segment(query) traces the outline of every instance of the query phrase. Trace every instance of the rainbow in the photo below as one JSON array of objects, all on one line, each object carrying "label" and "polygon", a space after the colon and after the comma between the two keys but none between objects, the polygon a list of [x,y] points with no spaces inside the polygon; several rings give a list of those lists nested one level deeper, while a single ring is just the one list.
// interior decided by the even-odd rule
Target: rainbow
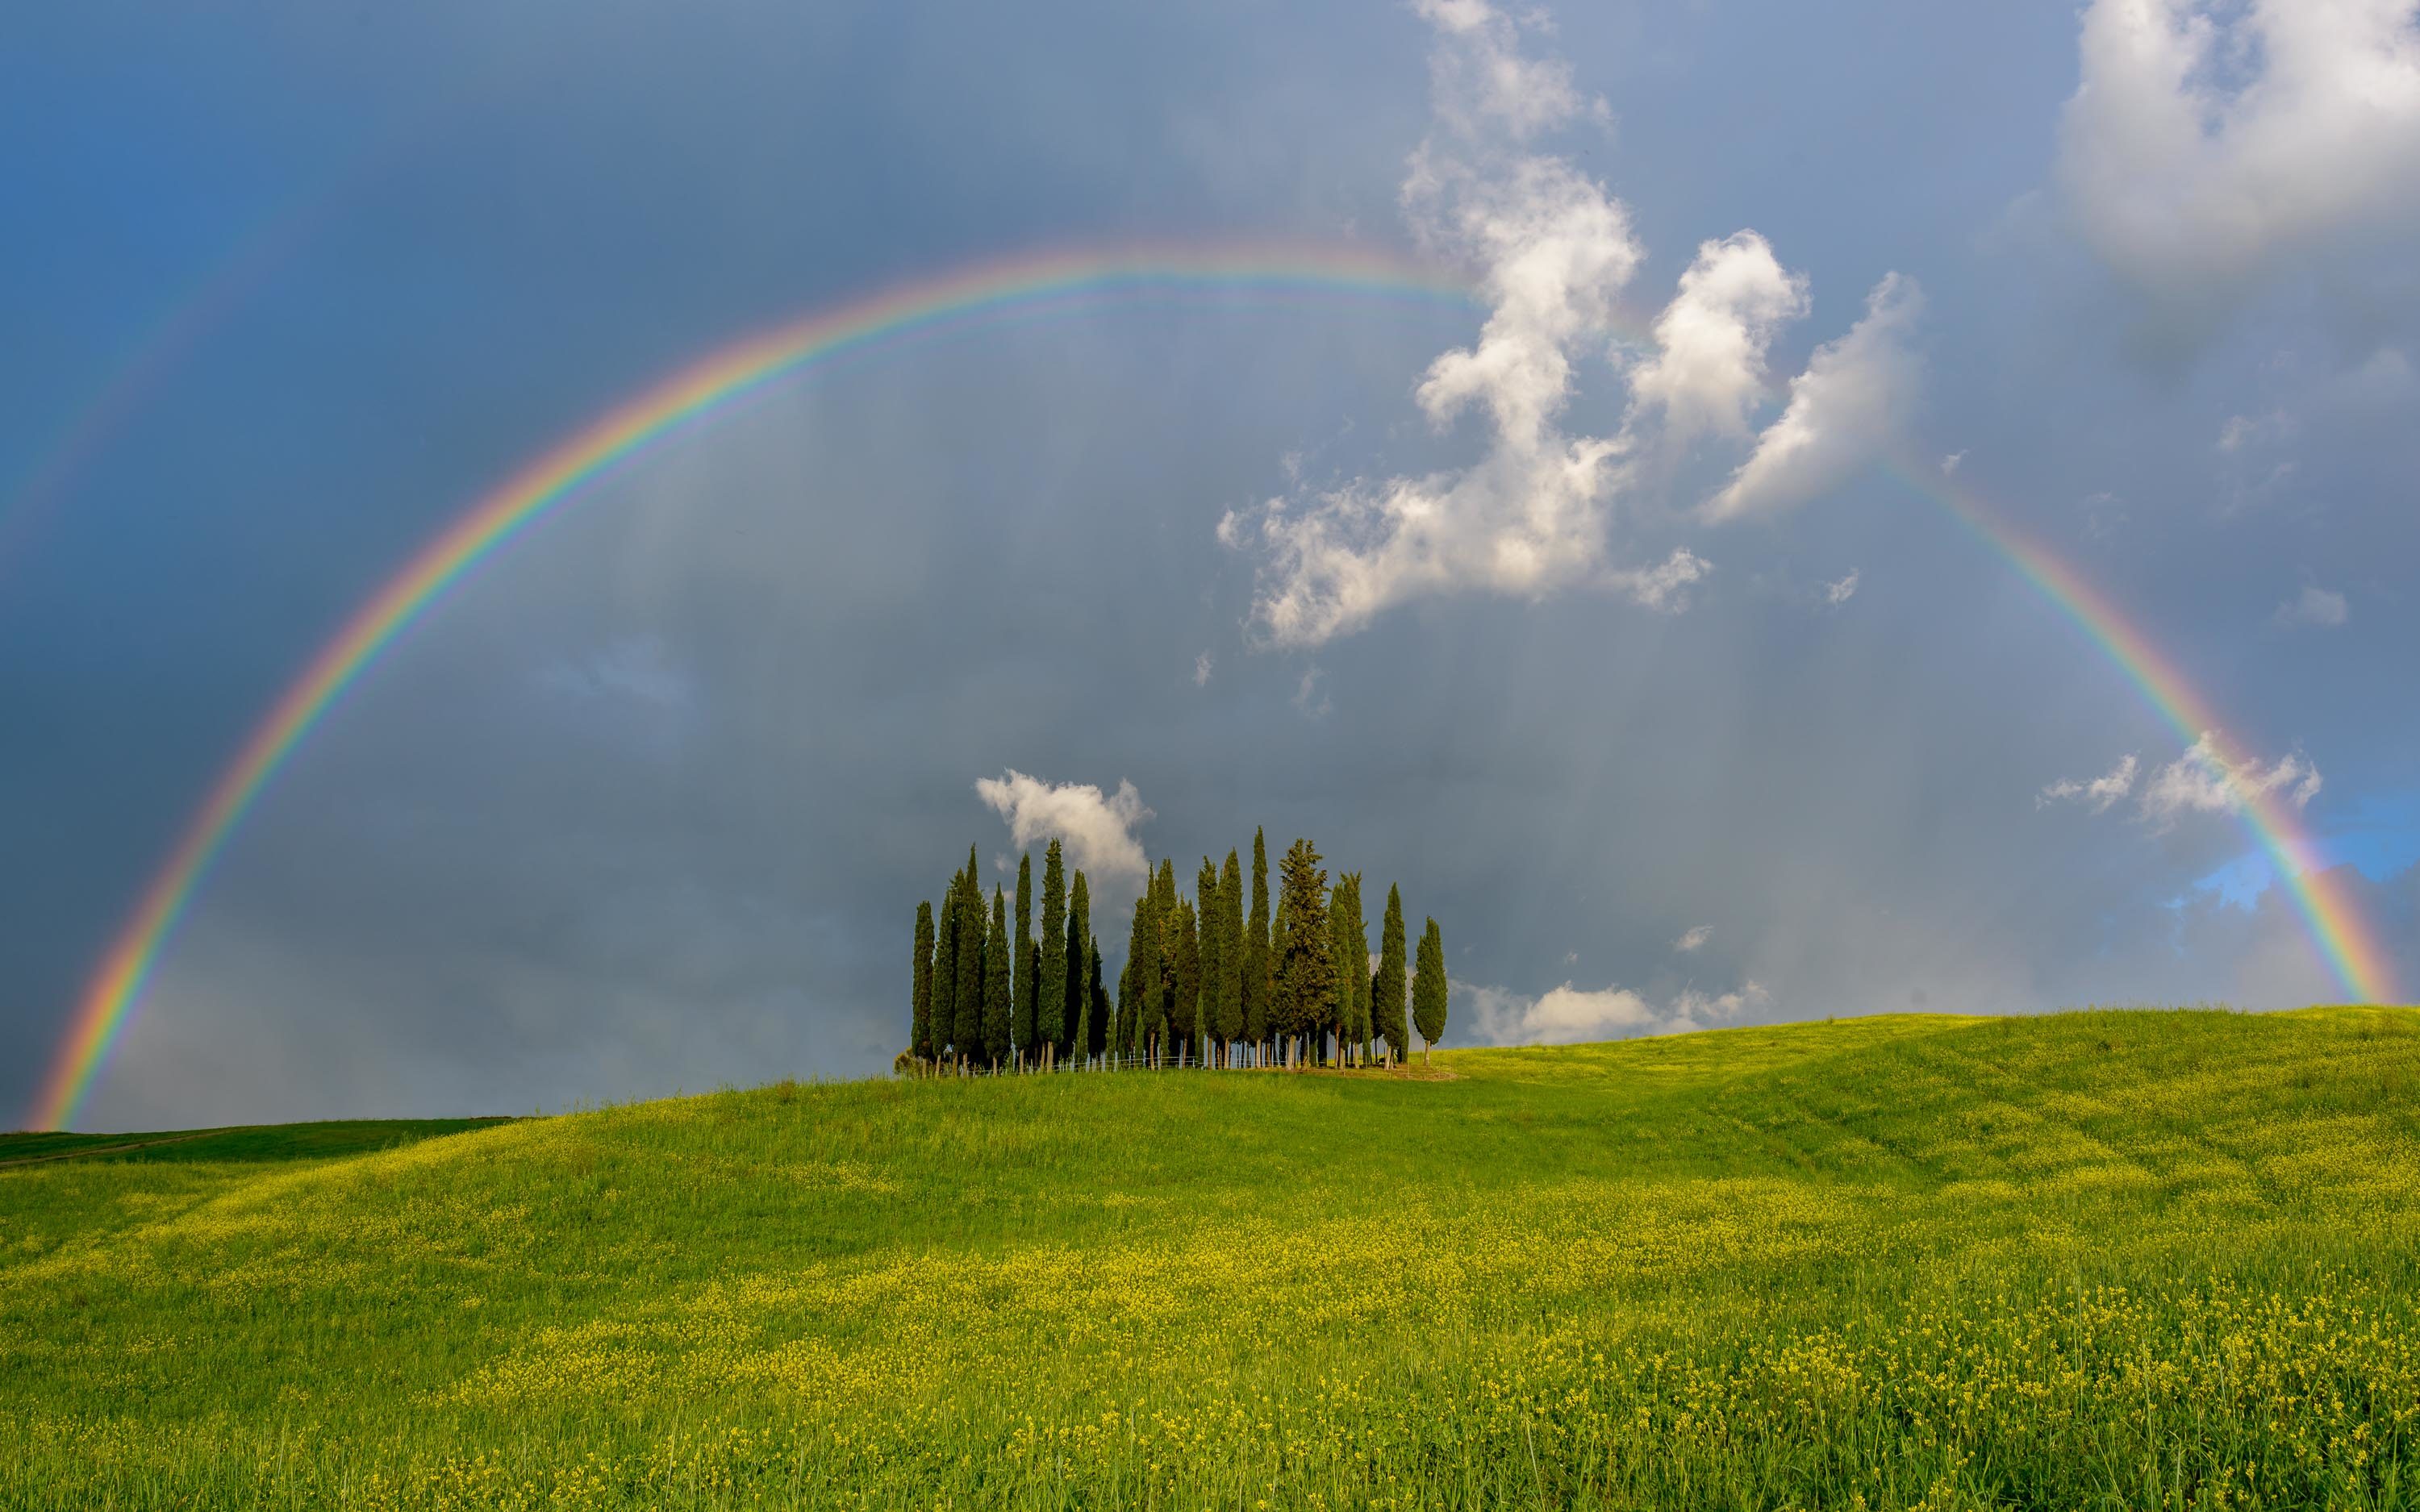
[{"label": "rainbow", "polygon": [[802,318],[724,347],[617,407],[512,476],[454,521],[369,599],[303,669],[221,775],[97,966],[33,1106],[30,1127],[62,1128],[71,1121],[129,1021],[165,945],[226,841],[292,751],[382,650],[467,573],[538,523],[582,487],[791,374],[876,346],[1001,316],[1046,312],[1055,305],[1204,293],[1259,299],[1357,297],[1469,305],[1466,284],[1400,257],[1352,248],[1240,246],[1225,250],[1144,248],[1047,255],[985,265],[900,286]]},{"label": "rainbow", "polygon": [[[81,998],[31,1111],[31,1128],[63,1128],[73,1119],[131,1017],[168,940],[230,836],[295,748],[377,657],[466,574],[537,524],[588,484],[789,375],[918,335],[1050,308],[1203,292],[1259,299],[1357,297],[1472,305],[1466,284],[1398,257],[1358,249],[1242,246],[1221,250],[1147,248],[1047,255],[977,266],[821,312],[722,348],[606,413],[483,496],[381,587],[309,662],[222,773],[103,956]],[[2221,727],[2170,662],[2071,569],[1999,524],[1971,495],[1951,488],[1936,470],[1901,466],[1902,478],[1961,520],[2077,624],[2188,740]],[[2356,997],[2384,1001],[2389,978],[2372,933],[2338,884],[2320,874],[2296,813],[2262,795],[2248,795],[2243,822],[2292,888],[2325,959]]]},{"label": "rainbow", "polygon": [[[1899,455],[1887,458],[1884,471],[1947,513],[1980,542],[2012,564],[2024,579],[2077,627],[2131,682],[2188,747],[2207,735],[2220,760],[2232,771],[2247,764],[2247,757],[2233,746],[2218,715],[2180,667],[2076,569],[2016,529],[1944,469]],[[2277,792],[2233,780],[2239,821],[2256,850],[2266,856],[2304,920],[2315,948],[2350,997],[2367,1004],[2397,1001],[2398,989],[2390,958],[2350,890],[2350,869],[2334,867],[2304,825],[2301,810]]]}]

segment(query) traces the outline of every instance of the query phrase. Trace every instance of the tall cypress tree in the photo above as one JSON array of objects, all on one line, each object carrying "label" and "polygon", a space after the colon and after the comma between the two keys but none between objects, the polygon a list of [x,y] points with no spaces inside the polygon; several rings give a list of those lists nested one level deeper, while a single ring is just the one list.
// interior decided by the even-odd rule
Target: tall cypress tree
[{"label": "tall cypress tree", "polygon": [[981,896],[975,848],[970,846],[969,861],[957,889],[958,942],[954,1026],[953,1031],[956,1057],[963,1066],[982,1057],[985,1049],[983,1025],[985,980],[987,971],[985,910]]},{"label": "tall cypress tree", "polygon": [[932,1059],[931,1031],[934,937],[933,911],[929,900],[919,903],[914,928],[909,1055],[920,1061]]},{"label": "tall cypress tree", "polygon": [[1085,873],[1079,870],[1074,872],[1066,927],[1066,997],[1067,1048],[1079,1062],[1091,1058],[1099,1027],[1094,1021],[1088,963],[1094,949],[1089,920],[1089,887]]},{"label": "tall cypress tree", "polygon": [[1368,938],[1363,889],[1363,874],[1357,871],[1354,873],[1351,940],[1354,948],[1355,1019],[1355,1037],[1357,1059],[1367,1061],[1373,1035],[1372,962]]},{"label": "tall cypress tree", "polygon": [[1197,875],[1197,895],[1199,909],[1200,1004],[1198,1025],[1205,1066],[1217,1062],[1216,1046],[1222,1042],[1218,1024],[1224,955],[1221,924],[1224,909],[1219,873],[1216,863],[1205,856]]},{"label": "tall cypress tree", "polygon": [[1382,927],[1382,945],[1380,964],[1373,984],[1373,1013],[1374,1032],[1386,1040],[1390,1058],[1408,1058],[1408,1038],[1405,1026],[1406,940],[1399,887],[1390,885]]},{"label": "tall cypress tree", "polygon": [[1175,980],[1169,1021],[1169,1048],[1171,1059],[1183,1061],[1199,1052],[1201,1026],[1201,943],[1198,914],[1192,901],[1180,901],[1174,912],[1172,977]]},{"label": "tall cypress tree", "polygon": [[936,1061],[941,1059],[952,1045],[955,1026],[959,913],[957,905],[960,877],[954,876],[944,892],[936,918],[936,947],[933,969],[932,1002],[929,1033]]},{"label": "tall cypress tree", "polygon": [[1114,1053],[1123,1056],[1135,1054],[1146,1046],[1145,1034],[1159,995],[1160,949],[1156,878],[1147,873],[1146,884],[1135,905],[1131,926],[1128,957],[1121,976]]},{"label": "tall cypress tree", "polygon": [[1054,1055],[1063,1054],[1068,1041],[1070,1016],[1068,1012],[1067,970],[1069,956],[1066,924],[1066,890],[1061,840],[1053,838],[1047,847],[1042,891],[1036,999],[1036,1042],[1052,1046]]},{"label": "tall cypress tree", "polygon": [[1242,943],[1241,999],[1244,1020],[1244,1034],[1259,1055],[1271,1038],[1270,1003],[1273,981],[1273,966],[1268,872],[1264,832],[1257,826],[1252,847],[1250,910]]},{"label": "tall cypress tree", "polygon": [[1038,1009],[1040,1000],[1038,972],[1033,961],[1034,944],[1032,927],[1032,882],[1030,852],[1020,856],[1015,903],[1014,934],[1013,1020],[1011,1033],[1018,1064],[1038,1064]]},{"label": "tall cypress tree", "polygon": [[1334,989],[1335,971],[1326,893],[1326,874],[1318,853],[1308,839],[1297,839],[1280,861],[1280,932],[1274,947],[1278,958],[1271,1015],[1274,1031],[1297,1041],[1317,1031]]},{"label": "tall cypress tree", "polygon": [[1014,1009],[1010,965],[1011,949],[1005,895],[996,885],[986,942],[983,1022],[983,1045],[987,1060],[996,1068],[1007,1059],[1011,1052]]},{"label": "tall cypress tree", "polygon": [[1366,1041],[1370,993],[1366,928],[1359,893],[1359,873],[1339,873],[1331,895],[1330,922],[1336,978],[1332,995],[1330,1026],[1336,1034],[1337,1059],[1341,1063],[1352,1057],[1347,1046],[1359,1048]]},{"label": "tall cypress tree", "polygon": [[[1038,941],[1029,940],[1020,962],[1019,991],[1032,994],[1036,1000],[1032,1006],[1038,1008],[1038,979],[1040,967],[1040,949]],[[1020,1044],[1015,1049],[1020,1065],[1038,1072],[1044,1064],[1043,1045],[1037,1041],[1032,1044]]]},{"label": "tall cypress tree", "polygon": [[1214,1032],[1225,1047],[1227,1062],[1232,1063],[1234,1043],[1246,1033],[1243,1005],[1245,929],[1243,915],[1243,881],[1236,852],[1232,848],[1219,875],[1219,926],[1222,960],[1214,1021]]},{"label": "tall cypress tree", "polygon": [[1139,1037],[1139,1045],[1156,1066],[1168,1049],[1176,989],[1178,903],[1171,858],[1164,859],[1154,879],[1156,932],[1158,943],[1156,989],[1146,996],[1147,1022]]},{"label": "tall cypress tree", "polygon": [[1354,998],[1351,980],[1351,949],[1349,937],[1350,873],[1338,872],[1330,892],[1327,919],[1334,973],[1330,991],[1323,1008],[1319,1038],[1324,1042],[1330,1032],[1335,1036],[1336,1057],[1340,1064],[1345,1059],[1345,1047],[1351,1037]]},{"label": "tall cypress tree", "polygon": [[1444,1032],[1447,1020],[1449,987],[1440,932],[1434,918],[1430,918],[1419,946],[1412,992],[1412,1005],[1415,1023],[1423,1040],[1423,1065],[1429,1062],[1429,1050]]},{"label": "tall cypress tree", "polygon": [[1096,938],[1088,942],[1089,968],[1085,979],[1090,1038],[1086,1053],[1094,1058],[1109,1054],[1111,1008],[1104,983],[1102,961]]}]

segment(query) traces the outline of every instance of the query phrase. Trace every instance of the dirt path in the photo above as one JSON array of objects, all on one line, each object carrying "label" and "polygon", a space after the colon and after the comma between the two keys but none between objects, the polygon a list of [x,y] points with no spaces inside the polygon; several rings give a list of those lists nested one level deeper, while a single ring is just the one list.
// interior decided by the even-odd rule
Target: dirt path
[{"label": "dirt path", "polygon": [[198,1139],[222,1131],[204,1131],[159,1138],[97,1147],[88,1147],[39,1155],[0,1160],[0,1169],[81,1157],[129,1151]]}]

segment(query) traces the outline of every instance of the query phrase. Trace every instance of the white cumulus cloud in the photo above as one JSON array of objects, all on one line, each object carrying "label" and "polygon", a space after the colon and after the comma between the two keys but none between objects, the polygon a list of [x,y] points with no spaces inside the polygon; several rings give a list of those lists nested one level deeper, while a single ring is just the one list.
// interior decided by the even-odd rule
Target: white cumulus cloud
[{"label": "white cumulus cloud", "polygon": [[1435,109],[1461,135],[1477,135],[1493,129],[1518,142],[1560,126],[1584,114],[1603,120],[1608,113],[1603,100],[1584,100],[1575,86],[1568,64],[1557,59],[1534,59],[1522,54],[1517,23],[1485,0],[1416,0],[1414,9],[1435,29],[1443,42],[1431,55]]},{"label": "white cumulus cloud", "polygon": [[2187,813],[2220,813],[2236,810],[2267,794],[2281,794],[2297,807],[2305,806],[2321,788],[2321,777],[2314,764],[2297,753],[2265,765],[2253,757],[2232,758],[2220,748],[2214,733],[2206,731],[2184,754],[2149,778],[2140,798],[2141,816],[2153,826],[2164,827]]},{"label": "white cumulus cloud", "polygon": [[1784,270],[1765,239],[1751,230],[1701,244],[1691,267],[1682,276],[1678,293],[1653,324],[1656,350],[1632,371],[1633,400],[1642,410],[1661,413],[1668,439],[1677,441],[1708,432],[1745,439],[1749,433],[1750,417],[1766,388],[1766,353],[1780,327],[1806,315],[1808,305],[1807,279]]},{"label": "white cumulus cloud", "polygon": [[1009,823],[1012,845],[1024,850],[1055,836],[1063,841],[1069,865],[1086,871],[1094,879],[1123,878],[1140,881],[1147,872],[1149,862],[1134,830],[1153,815],[1131,782],[1122,780],[1114,794],[1107,795],[1092,784],[1050,783],[1011,768],[999,779],[984,778],[973,784],[978,796]]},{"label": "white cumulus cloud", "polygon": [[2095,0],[2082,11],[2079,84],[2061,118],[2055,177],[2086,242],[2118,274],[2162,302],[2203,303],[2269,273],[2296,253],[2338,235],[2410,215],[2420,193],[2420,27],[2407,0]]},{"label": "white cumulus cloud", "polygon": [[1633,990],[1611,985],[1602,989],[1582,989],[1568,981],[1534,998],[1500,988],[1455,982],[1452,990],[1462,997],[1475,1039],[1492,1044],[1570,1044],[1638,1035],[1686,1032],[1736,1019],[1743,1011],[1768,1004],[1771,995],[1752,980],[1735,991],[1715,995],[1686,989],[1659,1004]]},{"label": "white cumulus cloud", "polygon": [[[1435,128],[1411,157],[1401,202],[1415,237],[1431,255],[1472,270],[1488,312],[1475,343],[1436,356],[1415,390],[1421,411],[1439,432],[1470,416],[1484,425],[1483,454],[1472,464],[1413,476],[1358,477],[1327,490],[1292,492],[1220,519],[1219,542],[1258,558],[1249,633],[1257,645],[1307,648],[1361,628],[1385,610],[1418,597],[1476,591],[1533,599],[1575,587],[1618,594],[1650,609],[1681,611],[1712,564],[1685,546],[1644,563],[1614,538],[1620,507],[1642,492],[1643,455],[1702,436],[1745,444],[1766,385],[1766,354],[1776,330],[1807,310],[1807,280],[1785,270],[1765,239],[1750,229],[1703,243],[1654,326],[1648,351],[1617,374],[1631,393],[1612,435],[1570,434],[1563,425],[1586,359],[1617,353],[1619,301],[1645,257],[1629,208],[1568,159],[1534,147],[1538,135],[1603,111],[1573,87],[1567,67],[1522,54],[1524,25],[1483,0],[1417,0],[1434,29]],[[1792,383],[1789,403],[1710,516],[1779,508],[1834,486],[1895,434],[1918,376],[1907,341],[1921,302],[1913,282],[1893,274],[1872,292],[1864,316]]]},{"label": "white cumulus cloud", "polygon": [[2314,764],[2301,753],[2291,753],[2273,763],[2227,753],[2215,732],[2204,732],[2178,759],[2145,775],[2137,756],[2127,754],[2107,773],[2090,780],[2063,779],[2042,788],[2036,796],[2037,809],[2066,801],[2081,802],[2097,815],[2132,796],[2135,801],[2135,818],[2157,833],[2187,814],[2230,812],[2268,795],[2278,794],[2298,807],[2305,805],[2320,791],[2322,778]]},{"label": "white cumulus cloud", "polygon": [[1672,948],[1681,952],[1694,952],[1708,943],[1713,933],[1713,926],[1701,924],[1689,929],[1674,940]]},{"label": "white cumulus cloud", "polygon": [[1654,607],[1680,608],[1706,564],[1683,550],[1651,567],[1625,566],[1611,558],[1610,511],[1629,441],[1564,434],[1559,420],[1575,393],[1576,355],[1610,346],[1619,295],[1644,258],[1627,208],[1566,159],[1528,148],[1532,137],[1591,114],[1561,64],[1526,58],[1515,22],[1482,0],[1423,0],[1418,9],[1432,24],[1435,129],[1413,154],[1401,199],[1412,231],[1430,254],[1473,269],[1489,311],[1476,343],[1437,356],[1415,393],[1424,415],[1438,428],[1475,411],[1488,431],[1484,455],[1470,467],[1418,476],[1356,480],[1305,499],[1281,498],[1221,521],[1219,539],[1262,558],[1249,627],[1262,643],[1306,647],[1357,629],[1385,609],[1417,596],[1476,590],[1531,597],[1579,584],[1624,594]]},{"label": "white cumulus cloud", "polygon": [[1792,379],[1785,410],[1759,437],[1753,453],[1704,508],[1708,519],[1722,520],[1782,511],[1805,502],[1846,482],[1897,438],[1921,381],[1922,364],[1913,346],[1914,330],[1923,309],[1922,292],[1912,279],[1891,272],[1869,293],[1864,315],[1845,336],[1817,348],[1806,371]]}]

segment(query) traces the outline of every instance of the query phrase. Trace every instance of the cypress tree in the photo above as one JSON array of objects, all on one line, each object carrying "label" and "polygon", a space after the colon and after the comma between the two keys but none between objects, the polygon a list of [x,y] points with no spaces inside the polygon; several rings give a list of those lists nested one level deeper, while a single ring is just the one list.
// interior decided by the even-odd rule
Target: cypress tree
[{"label": "cypress tree", "polygon": [[1352,1057],[1348,1045],[1357,1051],[1367,1043],[1370,996],[1366,931],[1359,888],[1360,873],[1339,873],[1331,897],[1330,918],[1336,974],[1331,1022],[1337,1035],[1337,1058],[1341,1064]]},{"label": "cypress tree", "polygon": [[955,1057],[963,1067],[983,1056],[985,1045],[983,1022],[985,980],[987,968],[985,946],[987,931],[974,848],[970,846],[969,863],[957,888],[958,939],[955,1010],[953,1036]]},{"label": "cypress tree", "polygon": [[1216,1047],[1223,1042],[1218,1027],[1224,949],[1221,929],[1224,908],[1219,873],[1216,863],[1205,856],[1198,872],[1200,994],[1198,1030],[1205,1067],[1218,1059]]},{"label": "cypress tree", "polygon": [[1066,998],[1067,1047],[1079,1062],[1091,1058],[1099,1026],[1094,1023],[1088,973],[1094,946],[1089,921],[1089,891],[1086,874],[1079,870],[1074,873],[1066,928]]},{"label": "cypress tree", "polygon": [[1355,1030],[1357,1060],[1369,1060],[1373,1038],[1372,961],[1368,939],[1363,890],[1363,873],[1356,871],[1353,886],[1352,938],[1355,953],[1353,980],[1356,985],[1356,1009]]},{"label": "cypress tree", "polygon": [[1270,1009],[1273,971],[1268,872],[1264,832],[1257,827],[1252,848],[1251,902],[1242,947],[1241,998],[1245,1036],[1254,1046],[1257,1057],[1271,1038]]},{"label": "cypress tree", "polygon": [[931,1021],[935,935],[931,902],[920,901],[914,927],[909,1055],[920,1061],[932,1059]]},{"label": "cypress tree", "polygon": [[1336,964],[1336,980],[1328,989],[1327,1011],[1321,1014],[1321,1041],[1331,1032],[1336,1038],[1336,1064],[1344,1064],[1345,1047],[1353,1039],[1353,921],[1347,914],[1353,909],[1353,872],[1339,870],[1334,887],[1328,887],[1328,960]]},{"label": "cypress tree", "polygon": [[1146,1053],[1152,1065],[1158,1066],[1168,1046],[1176,990],[1177,903],[1172,859],[1164,859],[1154,880],[1156,933],[1158,947],[1156,986],[1145,997],[1148,1019],[1139,1038],[1139,1048]]},{"label": "cypress tree", "polygon": [[1013,954],[1013,1018],[1011,1035],[1017,1065],[1039,1065],[1038,1036],[1039,984],[1032,926],[1032,881],[1030,853],[1020,856],[1015,902]]},{"label": "cypress tree", "polygon": [[1430,918],[1419,946],[1412,992],[1413,1016],[1423,1041],[1423,1065],[1429,1062],[1429,1050],[1444,1032],[1447,1020],[1449,988],[1440,932],[1434,918]]},{"label": "cypress tree", "polygon": [[954,1034],[957,971],[959,913],[957,900],[960,878],[954,876],[943,895],[936,920],[936,949],[933,967],[932,998],[929,1037],[937,1063],[947,1054]]},{"label": "cypress tree", "polygon": [[1382,928],[1382,947],[1380,964],[1373,984],[1373,1013],[1374,1032],[1386,1040],[1390,1058],[1407,1058],[1408,1038],[1405,1026],[1406,941],[1399,888],[1390,884]]},{"label": "cypress tree", "polygon": [[[1032,994],[1036,1000],[1032,1006],[1038,1008],[1038,980],[1040,965],[1040,947],[1038,941],[1029,940],[1020,962],[1020,991]],[[1042,1042],[1038,1041],[1031,1044],[1019,1044],[1016,1051],[1021,1067],[1038,1072],[1044,1067],[1044,1052]]]},{"label": "cypress tree", "polygon": [[1044,871],[1036,979],[1035,1043],[1051,1046],[1054,1057],[1067,1047],[1071,1017],[1068,1012],[1067,968],[1070,960],[1066,913],[1066,890],[1061,841],[1053,837],[1047,849]]},{"label": "cypress tree", "polygon": [[1295,1039],[1316,1032],[1334,991],[1335,972],[1326,894],[1326,874],[1318,853],[1308,839],[1296,839],[1280,862],[1280,933],[1274,944],[1277,958],[1271,1018],[1274,1031]]},{"label": "cypress tree", "polygon": [[1199,1051],[1201,1029],[1200,1003],[1202,975],[1198,914],[1192,901],[1180,902],[1174,913],[1173,993],[1170,1022],[1170,1048],[1180,1064]]},{"label": "cypress tree", "polygon": [[1233,1046],[1246,1030],[1242,995],[1245,980],[1244,956],[1243,882],[1236,852],[1232,848],[1219,876],[1218,931],[1221,941],[1221,969],[1218,983],[1217,1003],[1212,1030],[1226,1049],[1225,1059],[1232,1064]]},{"label": "cypress tree", "polygon": [[1089,1056],[1098,1057],[1109,1054],[1109,1032],[1111,1017],[1111,1009],[1103,980],[1103,966],[1096,938],[1088,943],[1089,966],[1086,980],[1087,1013],[1091,1036],[1087,1050]]},{"label": "cypress tree", "polygon": [[1010,965],[1011,947],[1007,922],[1007,903],[1003,892],[996,885],[985,952],[985,986],[982,1028],[984,1053],[995,1069],[1010,1057],[1014,1011]]},{"label": "cypress tree", "polygon": [[1160,992],[1160,945],[1156,878],[1147,874],[1145,887],[1136,902],[1131,927],[1128,958],[1121,976],[1115,1051],[1121,1057],[1140,1052],[1147,1044],[1148,1025]]}]

